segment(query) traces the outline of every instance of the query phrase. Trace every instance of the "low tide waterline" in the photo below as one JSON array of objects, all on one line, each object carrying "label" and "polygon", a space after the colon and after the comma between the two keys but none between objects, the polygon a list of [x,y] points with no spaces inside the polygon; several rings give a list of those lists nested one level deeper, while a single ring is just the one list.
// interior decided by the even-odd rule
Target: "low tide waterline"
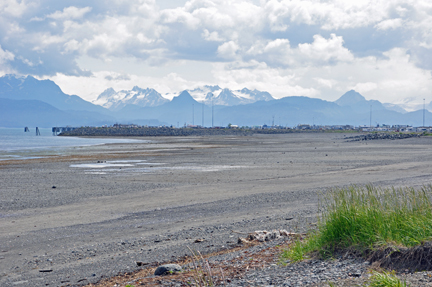
[{"label": "low tide waterline", "polygon": [[149,142],[150,141],[127,139],[99,138],[60,137],[53,135],[51,129],[47,128],[39,128],[40,135],[36,135],[36,128],[31,128],[29,132],[25,132],[24,129],[14,128],[0,128],[0,161],[9,160],[14,160],[38,158],[45,157],[47,153],[59,155],[63,154],[68,149],[72,147],[90,146],[111,143],[145,142]]}]

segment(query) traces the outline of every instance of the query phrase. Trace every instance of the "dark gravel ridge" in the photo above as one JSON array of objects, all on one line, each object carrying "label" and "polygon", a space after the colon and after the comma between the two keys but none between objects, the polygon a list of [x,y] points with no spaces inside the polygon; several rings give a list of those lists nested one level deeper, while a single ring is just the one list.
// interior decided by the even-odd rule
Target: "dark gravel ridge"
[{"label": "dark gravel ridge", "polygon": [[404,139],[416,137],[421,137],[421,134],[409,133],[369,133],[367,134],[350,137],[345,138],[347,142],[361,141],[376,140],[391,140]]},{"label": "dark gravel ridge", "polygon": [[[331,259],[324,260],[315,258],[295,263],[285,262],[281,262],[279,258],[280,253],[273,248],[279,246],[284,247],[293,242],[293,238],[281,238],[272,241],[263,243],[246,249],[211,257],[207,259],[215,272],[218,266],[223,266],[237,270],[237,275],[230,277],[225,277],[225,283],[222,283],[220,274],[214,276],[216,283],[214,286],[225,286],[229,287],[242,286],[288,286],[292,287],[307,286],[325,287],[332,286],[368,286],[373,270],[378,268],[363,258],[350,253],[340,254]],[[406,281],[408,285],[414,287],[419,286],[432,286],[432,271],[427,271],[415,272],[407,270],[401,270],[396,274],[402,281]],[[173,279],[169,276],[159,277],[158,286],[191,286],[184,281],[186,280]],[[273,252],[273,260],[265,262],[260,260],[260,254],[268,252]],[[256,262],[264,266],[261,268],[251,268],[245,271],[245,266],[250,264]],[[127,284],[137,284],[140,280],[135,280],[124,283]],[[192,264],[183,265],[184,270],[189,270]],[[148,278],[153,278],[158,276],[151,276]],[[187,282],[195,282],[190,280]]]},{"label": "dark gravel ridge", "polygon": [[[207,259],[214,273],[215,286],[225,286],[229,287],[242,286],[288,286],[292,287],[303,286],[327,286],[367,286],[372,275],[373,264],[360,257],[348,253],[339,255],[334,258],[326,260],[316,258],[294,263],[287,261],[285,266],[279,259],[280,249],[274,247],[282,246],[284,249],[293,239],[285,237],[253,246],[249,248],[211,257]],[[173,276],[153,276],[123,281],[123,285],[130,284],[137,286],[145,285],[152,286],[190,286],[189,282],[195,282],[188,276],[181,278]],[[432,286],[432,272],[428,271],[416,272],[411,272],[407,270],[401,270],[396,274],[401,280],[405,281],[411,286]],[[226,270],[231,268],[232,272],[229,276],[224,275],[226,282],[222,283],[222,276],[218,272],[220,265]],[[270,253],[272,260],[262,260],[262,255]],[[193,264],[185,264],[182,269],[189,271]],[[248,269],[244,267],[253,266],[254,262],[263,267],[253,267]],[[144,281],[141,279],[157,279]]]}]

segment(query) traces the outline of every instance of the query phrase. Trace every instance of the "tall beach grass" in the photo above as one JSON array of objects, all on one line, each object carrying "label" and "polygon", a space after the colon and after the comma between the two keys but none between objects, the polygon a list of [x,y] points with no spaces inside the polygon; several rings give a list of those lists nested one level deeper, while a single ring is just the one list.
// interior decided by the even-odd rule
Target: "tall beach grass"
[{"label": "tall beach grass", "polygon": [[282,257],[295,261],[302,260],[309,253],[319,251],[323,256],[328,256],[341,249],[354,248],[361,250],[372,250],[377,247],[391,245],[411,247],[432,239],[432,205],[430,199],[432,192],[432,186],[430,185],[417,190],[413,188],[380,188],[369,185],[364,187],[353,186],[331,190],[322,198],[319,206],[321,214],[317,230],[313,231],[305,241],[297,242],[288,250],[284,251]]}]

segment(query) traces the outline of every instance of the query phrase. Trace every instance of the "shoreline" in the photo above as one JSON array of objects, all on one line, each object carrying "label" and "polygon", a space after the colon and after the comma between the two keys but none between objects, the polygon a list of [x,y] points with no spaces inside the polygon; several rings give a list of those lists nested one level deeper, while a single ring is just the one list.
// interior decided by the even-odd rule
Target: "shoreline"
[{"label": "shoreline", "polygon": [[[58,286],[62,285],[81,286],[97,282],[104,278],[140,269],[134,262],[168,262],[190,253],[186,246],[194,246],[204,254],[226,249],[238,240],[233,230],[246,233],[264,229],[306,230],[316,219],[318,195],[335,186],[371,183],[384,186],[420,186],[431,182],[432,138],[428,137],[362,142],[346,142],[343,134],[298,134],[285,135],[257,135],[245,137],[197,137],[159,138],[151,143],[110,144],[102,146],[80,148],[74,153],[64,157],[21,161],[0,165],[1,194],[0,201],[1,209],[0,224],[8,231],[1,235],[0,286],[7,286],[23,281],[19,286]],[[117,160],[130,161],[117,166],[104,167],[100,162]],[[95,167],[70,167],[77,164],[90,164]],[[201,244],[193,243],[197,239],[205,239]],[[51,268],[51,272],[39,272]]]}]

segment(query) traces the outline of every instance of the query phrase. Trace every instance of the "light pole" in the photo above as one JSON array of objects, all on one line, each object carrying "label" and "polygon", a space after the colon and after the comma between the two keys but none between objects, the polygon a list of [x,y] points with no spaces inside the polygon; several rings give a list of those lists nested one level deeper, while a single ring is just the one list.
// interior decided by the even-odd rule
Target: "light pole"
[{"label": "light pole", "polygon": [[422,100],[424,100],[423,111],[423,127],[425,127],[425,99]]}]

